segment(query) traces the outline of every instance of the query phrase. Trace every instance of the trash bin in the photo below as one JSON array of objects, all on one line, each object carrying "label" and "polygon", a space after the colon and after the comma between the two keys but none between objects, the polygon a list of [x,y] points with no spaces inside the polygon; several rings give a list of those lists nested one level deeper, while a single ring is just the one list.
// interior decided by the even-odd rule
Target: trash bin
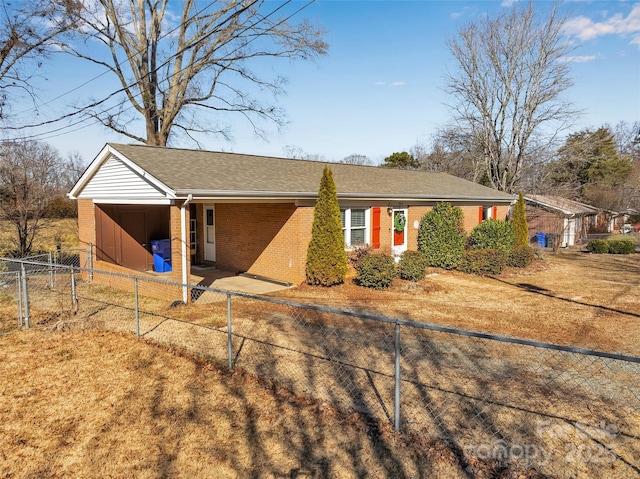
[{"label": "trash bin", "polygon": [[545,232],[536,232],[536,237],[537,245],[540,247],[546,247],[547,243],[547,236]]},{"label": "trash bin", "polygon": [[171,239],[163,239],[161,240],[150,240],[154,263],[154,270],[157,272],[172,272],[171,259]]},{"label": "trash bin", "polygon": [[558,235],[554,234],[550,233],[551,234],[547,234],[546,241],[546,243],[547,247],[552,248],[554,249],[557,236]]}]

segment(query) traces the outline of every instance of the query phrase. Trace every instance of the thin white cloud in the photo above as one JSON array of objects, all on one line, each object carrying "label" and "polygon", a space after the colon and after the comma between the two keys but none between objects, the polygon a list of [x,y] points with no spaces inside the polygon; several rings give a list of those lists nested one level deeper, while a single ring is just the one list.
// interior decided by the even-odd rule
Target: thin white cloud
[{"label": "thin white cloud", "polygon": [[584,55],[580,56],[570,56],[564,57],[560,60],[566,63],[584,63],[595,60],[597,57],[594,55]]},{"label": "thin white cloud", "polygon": [[575,35],[582,40],[589,40],[606,35],[633,35],[631,43],[636,45],[640,40],[640,3],[636,3],[626,17],[618,13],[603,21],[599,22],[595,22],[589,18],[584,16],[579,16],[568,20],[565,25],[565,32],[571,35]]},{"label": "thin white cloud", "polygon": [[505,7],[509,8],[519,1],[520,0],[503,0],[501,3],[501,7]]},{"label": "thin white cloud", "polygon": [[406,85],[406,82],[402,81],[395,81],[390,83],[382,81],[377,81],[373,83],[373,84],[377,86],[388,86],[397,87]]},{"label": "thin white cloud", "polygon": [[452,12],[449,17],[453,20],[457,20],[457,19],[470,13],[473,14],[473,10],[469,7],[465,7],[460,11]]}]

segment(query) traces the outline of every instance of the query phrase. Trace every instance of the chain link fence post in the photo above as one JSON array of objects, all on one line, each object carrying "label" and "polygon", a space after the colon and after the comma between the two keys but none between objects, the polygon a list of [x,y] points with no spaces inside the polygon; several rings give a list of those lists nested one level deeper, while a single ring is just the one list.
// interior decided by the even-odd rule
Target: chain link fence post
[{"label": "chain link fence post", "polygon": [[21,328],[23,325],[23,317],[22,298],[21,275],[19,270],[16,274],[16,288],[17,296],[18,318],[18,326]]},{"label": "chain link fence post", "polygon": [[88,257],[88,265],[89,273],[88,278],[89,282],[92,282],[93,278],[93,244],[89,242]]},{"label": "chain link fence post", "polygon": [[72,311],[75,315],[77,313],[78,309],[78,303],[76,291],[75,276],[73,265],[70,269],[71,279]]},{"label": "chain link fence post", "polygon": [[227,292],[227,333],[228,339],[227,337],[228,347],[228,365],[229,369],[233,369],[233,359],[232,336],[232,318],[231,299],[231,295]]},{"label": "chain link fence post", "polygon": [[24,263],[21,263],[21,281],[23,297],[24,320],[25,328],[29,329],[30,325],[29,310],[29,301],[27,285],[27,277],[24,265]]},{"label": "chain link fence post", "polygon": [[53,261],[52,252],[48,252],[49,276],[49,288],[52,289],[54,288],[54,274]]},{"label": "chain link fence post", "polygon": [[135,326],[136,336],[139,340],[140,336],[140,332],[139,313],[139,307],[138,284],[138,278],[134,278],[134,290],[135,312]]},{"label": "chain link fence post", "polygon": [[400,372],[400,358],[401,354],[400,347],[400,324],[396,322],[395,327],[395,371],[394,376],[395,376],[394,399],[394,429],[397,433],[400,428],[400,399],[401,401],[400,388],[401,381]]}]

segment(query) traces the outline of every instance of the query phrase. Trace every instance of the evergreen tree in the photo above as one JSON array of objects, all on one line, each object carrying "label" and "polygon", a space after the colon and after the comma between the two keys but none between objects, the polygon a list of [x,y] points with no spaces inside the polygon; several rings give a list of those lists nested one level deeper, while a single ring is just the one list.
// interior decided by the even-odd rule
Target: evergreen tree
[{"label": "evergreen tree", "polygon": [[518,199],[514,207],[511,219],[515,233],[515,247],[522,246],[527,246],[529,243],[529,235],[525,209],[525,204],[522,192],[520,192]]},{"label": "evergreen tree", "polygon": [[317,201],[314,210],[314,218],[312,230],[312,237],[307,251],[306,270],[307,283],[315,285],[330,286],[343,282],[347,272],[347,258],[345,250],[337,193],[331,169],[325,166],[321,180]]},{"label": "evergreen tree", "polygon": [[390,168],[405,169],[419,169],[420,165],[419,161],[412,155],[405,151],[401,152],[396,152],[385,158],[382,167]]}]

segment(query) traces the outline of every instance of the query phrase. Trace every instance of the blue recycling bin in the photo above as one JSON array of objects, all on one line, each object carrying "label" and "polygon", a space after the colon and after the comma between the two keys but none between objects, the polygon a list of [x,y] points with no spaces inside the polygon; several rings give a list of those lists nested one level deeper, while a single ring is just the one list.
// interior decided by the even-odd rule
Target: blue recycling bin
[{"label": "blue recycling bin", "polygon": [[546,247],[547,243],[547,236],[545,232],[536,232],[536,237],[537,245],[540,247]]},{"label": "blue recycling bin", "polygon": [[157,272],[172,272],[171,257],[171,239],[164,239],[162,240],[150,240],[154,263],[154,270]]}]

